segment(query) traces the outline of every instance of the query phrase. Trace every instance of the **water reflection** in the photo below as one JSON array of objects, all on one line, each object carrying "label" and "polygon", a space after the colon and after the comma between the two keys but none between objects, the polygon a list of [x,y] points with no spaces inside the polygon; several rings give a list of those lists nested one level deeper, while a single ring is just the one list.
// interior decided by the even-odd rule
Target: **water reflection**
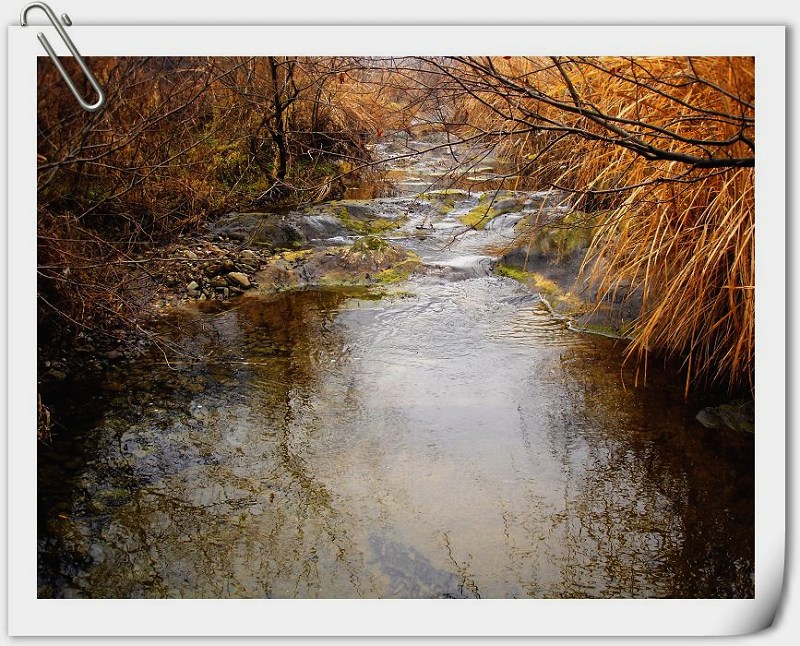
[{"label": "water reflection", "polygon": [[[561,579],[560,589],[551,596],[683,597],[689,589],[693,597],[747,597],[753,594],[754,523],[753,436],[708,431],[692,418],[698,404],[685,405],[680,389],[657,372],[651,375],[647,388],[632,388],[636,376],[621,367],[616,353],[601,351],[614,343],[598,340],[596,346],[577,345],[563,355],[565,406],[553,415],[550,437],[551,452],[560,456],[566,483],[562,508],[554,517],[553,529],[559,540],[548,543],[563,549]],[[630,387],[626,390],[621,379],[608,377],[620,375]]]},{"label": "water reflection", "polygon": [[236,307],[189,311],[163,331],[183,352],[166,348],[71,397],[80,408],[60,415],[70,426],[60,444],[40,449],[39,596],[138,597],[736,597],[753,595],[753,521],[752,438],[707,431],[695,422],[680,393],[653,374],[648,389],[623,388],[618,350],[604,339],[575,334],[545,314],[514,282],[488,277],[444,283],[422,278],[410,284],[414,297],[377,300],[362,290],[304,291],[241,299]]}]

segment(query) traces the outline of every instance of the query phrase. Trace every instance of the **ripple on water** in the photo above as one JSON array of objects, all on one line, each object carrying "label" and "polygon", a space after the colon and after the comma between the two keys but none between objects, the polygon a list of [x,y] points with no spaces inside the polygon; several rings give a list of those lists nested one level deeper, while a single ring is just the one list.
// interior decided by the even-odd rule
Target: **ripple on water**
[{"label": "ripple on water", "polygon": [[501,339],[508,339],[527,347],[560,347],[572,345],[582,341],[574,334],[569,331],[565,322],[553,316],[544,302],[540,301],[538,303],[529,307],[517,309],[507,319],[507,326],[497,330],[497,337]]},{"label": "ripple on water", "polygon": [[[430,237],[400,241],[441,268],[408,281],[406,298],[372,300],[364,290],[312,290],[241,299],[238,304],[176,318],[165,334],[169,366],[160,350],[119,370],[113,389],[90,384],[83,393],[64,392],[56,418],[65,431],[39,450],[39,589],[41,597],[463,597],[745,597],[753,595],[753,441],[704,430],[679,387],[664,379],[654,388],[634,389],[621,384],[622,360],[609,341],[573,332],[520,284],[485,274],[486,248],[512,232],[514,215],[502,216],[485,231],[465,231],[457,216],[478,199],[475,193],[448,214],[434,213]],[[439,161],[429,165],[409,162],[408,177],[429,185]],[[532,192],[525,208],[553,207],[559,195]],[[325,236],[337,234],[333,219],[311,223]],[[409,203],[407,199],[380,202],[393,212]]]}]

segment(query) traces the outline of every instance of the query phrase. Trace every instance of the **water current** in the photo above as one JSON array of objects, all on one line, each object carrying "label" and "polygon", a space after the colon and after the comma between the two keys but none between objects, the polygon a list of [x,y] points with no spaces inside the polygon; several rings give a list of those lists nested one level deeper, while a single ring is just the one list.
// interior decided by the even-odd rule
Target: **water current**
[{"label": "water current", "polygon": [[[634,376],[622,360],[623,341],[574,332],[520,283],[491,274],[491,252],[514,224],[464,232],[457,216],[476,203],[477,193],[452,212],[418,210],[392,240],[417,252],[431,269],[393,289],[335,288],[252,294],[226,304],[193,305],[177,309],[168,319],[163,334],[187,353],[165,354],[159,349],[98,379],[63,386],[61,427],[39,452],[39,596],[44,597],[367,598],[746,597],[753,596],[753,440],[738,433],[704,429],[694,418],[700,403],[685,400],[678,377],[651,366],[647,387],[633,387]],[[375,198],[376,209],[402,206],[428,181],[437,157],[424,157],[395,173],[401,179],[398,197]]]}]

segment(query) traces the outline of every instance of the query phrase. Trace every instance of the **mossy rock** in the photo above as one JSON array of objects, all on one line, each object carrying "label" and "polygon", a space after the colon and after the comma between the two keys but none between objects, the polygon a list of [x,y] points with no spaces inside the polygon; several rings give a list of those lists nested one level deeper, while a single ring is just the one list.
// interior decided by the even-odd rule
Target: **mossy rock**
[{"label": "mossy rock", "polygon": [[376,252],[382,252],[393,248],[391,244],[381,237],[373,235],[367,235],[360,238],[353,243],[349,251],[357,253]]},{"label": "mossy rock", "polygon": [[368,235],[360,238],[348,247],[331,247],[282,252],[271,257],[260,272],[256,273],[256,283],[265,291],[280,291],[306,288],[310,286],[366,286],[397,283],[407,280],[409,276],[423,265],[421,259],[414,253],[394,246],[380,236]]},{"label": "mossy rock", "polygon": [[459,218],[463,224],[476,229],[484,229],[491,220],[503,214],[519,211],[523,205],[523,196],[512,191],[490,191],[481,195],[478,205]]},{"label": "mossy rock", "polygon": [[331,213],[337,217],[344,227],[358,234],[365,235],[378,234],[395,230],[401,226],[407,219],[407,217],[393,218],[384,217],[375,213],[374,204],[371,200],[342,200],[337,202],[332,202],[328,205]]},{"label": "mossy rock", "polygon": [[293,223],[274,213],[230,213],[220,218],[211,225],[211,235],[217,237],[240,241],[256,247],[267,247],[272,249],[297,247],[305,241],[302,233]]},{"label": "mossy rock", "polygon": [[273,260],[282,260],[292,264],[296,264],[301,261],[307,259],[307,257],[313,253],[313,249],[298,249],[300,250],[284,251],[277,255]]},{"label": "mossy rock", "polygon": [[369,235],[360,238],[341,254],[342,263],[346,267],[353,269],[370,269],[374,270],[386,268],[390,265],[405,259],[408,253],[403,250],[395,247],[379,236]]},{"label": "mossy rock", "polygon": [[753,401],[742,401],[738,400],[715,407],[707,407],[700,411],[696,417],[698,421],[707,428],[723,429],[728,428],[735,431],[746,433],[755,433],[755,410]]},{"label": "mossy rock", "polygon": [[408,257],[395,265],[380,272],[377,277],[378,282],[385,284],[401,283],[409,279],[410,275],[422,267],[422,262],[420,258],[412,252],[408,252]]},{"label": "mossy rock", "polygon": [[554,311],[566,316],[573,316],[585,312],[588,306],[584,301],[569,291],[564,290],[555,282],[538,273],[531,272],[501,264],[497,264],[494,269],[495,274],[513,279],[527,286],[532,291],[538,292],[549,304]]},{"label": "mossy rock", "polygon": [[431,191],[420,194],[419,199],[429,202],[437,211],[441,215],[446,215],[452,211],[455,207],[457,202],[468,199],[470,194],[466,191],[462,189],[442,189],[444,190]]},{"label": "mossy rock", "polygon": [[[535,238],[531,250],[560,258],[568,256],[576,251],[587,249],[591,243],[603,214],[596,213],[590,214],[579,211],[572,211],[562,217],[558,217],[535,231]],[[531,226],[530,218],[524,218],[518,225],[517,229]]]}]

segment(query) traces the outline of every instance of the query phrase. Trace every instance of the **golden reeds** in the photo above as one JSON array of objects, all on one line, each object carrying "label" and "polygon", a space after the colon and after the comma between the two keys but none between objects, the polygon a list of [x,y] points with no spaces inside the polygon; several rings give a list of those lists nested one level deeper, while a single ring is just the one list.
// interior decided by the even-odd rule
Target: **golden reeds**
[{"label": "golden reeds", "polygon": [[472,98],[466,103],[471,122],[484,130],[506,131],[502,151],[522,173],[518,185],[555,185],[571,191],[574,206],[604,213],[584,264],[603,297],[624,281],[643,294],[642,313],[632,328],[633,340],[627,352],[639,358],[645,371],[648,353],[676,355],[685,359],[687,390],[692,383],[722,382],[732,389],[753,387],[754,371],[754,125],[754,61],[749,58],[532,59],[493,59],[489,65],[496,77],[487,82],[483,60],[465,62]]}]

